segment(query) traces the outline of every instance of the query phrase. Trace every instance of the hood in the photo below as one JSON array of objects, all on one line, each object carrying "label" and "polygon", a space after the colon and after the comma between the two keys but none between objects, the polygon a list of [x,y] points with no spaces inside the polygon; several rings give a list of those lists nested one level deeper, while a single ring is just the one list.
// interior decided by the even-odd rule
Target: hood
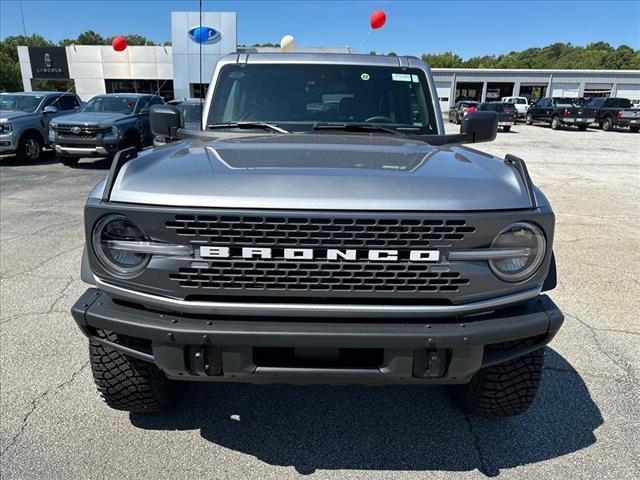
[{"label": "hood", "polygon": [[55,118],[55,123],[64,125],[69,124],[79,124],[90,125],[111,124],[118,120],[127,116],[127,115],[119,113],[104,112],[80,112],[63,116]]},{"label": "hood", "polygon": [[434,147],[417,141],[386,136],[316,134],[265,135],[219,139],[204,145],[193,140],[174,143],[144,153],[124,166],[113,187],[111,200],[120,202],[189,207],[267,209],[372,210],[377,211],[455,211],[521,209],[530,208],[529,198],[523,181],[516,170],[499,158],[460,146]]},{"label": "hood", "polygon": [[35,113],[30,113],[22,111],[21,111],[0,110],[0,121],[9,121],[9,120],[21,117],[27,116],[36,115]]}]

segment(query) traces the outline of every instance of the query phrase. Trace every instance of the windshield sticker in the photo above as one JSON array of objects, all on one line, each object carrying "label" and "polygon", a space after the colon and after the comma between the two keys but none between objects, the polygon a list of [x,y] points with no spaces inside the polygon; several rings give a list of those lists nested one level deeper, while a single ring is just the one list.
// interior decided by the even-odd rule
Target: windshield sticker
[{"label": "windshield sticker", "polygon": [[397,81],[411,82],[411,75],[409,74],[392,73],[392,80]]},{"label": "windshield sticker", "polygon": [[417,75],[413,74],[412,76],[411,74],[412,82],[416,83],[419,83],[419,79]]},{"label": "windshield sticker", "polygon": [[370,75],[367,73],[362,73],[361,75],[361,79],[364,81],[368,81],[370,79]]}]

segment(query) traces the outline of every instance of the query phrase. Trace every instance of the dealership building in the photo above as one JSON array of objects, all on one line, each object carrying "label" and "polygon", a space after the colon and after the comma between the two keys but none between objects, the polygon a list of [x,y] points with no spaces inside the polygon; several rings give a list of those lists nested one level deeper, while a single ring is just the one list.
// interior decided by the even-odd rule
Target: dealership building
[{"label": "dealership building", "polygon": [[[205,43],[197,43],[192,32],[200,23],[200,12],[171,12],[171,46],[129,46],[119,53],[109,45],[75,45],[64,47],[17,47],[24,88],[27,92],[33,89],[33,80],[42,79],[74,82],[76,92],[85,101],[97,94],[123,92],[158,93],[166,99],[200,96],[205,90],[217,60],[227,54],[235,52],[280,51],[272,47],[245,48],[237,46],[237,17],[235,12],[202,12],[202,25],[207,27],[210,37]],[[432,69],[442,110],[446,112],[457,99],[495,100],[505,96],[522,96],[535,99],[544,96],[585,97],[600,96],[617,96],[640,101],[640,71],[454,69]],[[295,47],[300,52],[355,53],[351,47]]]}]

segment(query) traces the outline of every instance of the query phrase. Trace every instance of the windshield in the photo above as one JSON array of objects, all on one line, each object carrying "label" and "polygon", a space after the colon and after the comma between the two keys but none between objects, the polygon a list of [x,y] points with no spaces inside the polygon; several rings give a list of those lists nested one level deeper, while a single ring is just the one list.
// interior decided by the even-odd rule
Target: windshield
[{"label": "windshield", "polygon": [[0,110],[11,111],[20,111],[30,113],[34,112],[38,107],[44,97],[41,95],[25,95],[3,94],[0,97]]},{"label": "windshield", "polygon": [[186,123],[196,123],[200,124],[201,118],[201,105],[193,103],[182,103],[175,106],[181,112]]},{"label": "windshield", "polygon": [[114,113],[131,114],[135,108],[136,98],[115,96],[96,96],[89,101],[81,110],[83,112],[105,112]]},{"label": "windshield", "polygon": [[413,134],[437,134],[436,120],[426,78],[420,70],[388,67],[345,65],[282,64],[278,65],[230,65],[223,68],[214,91],[215,95],[207,123],[260,122],[275,123],[290,131],[310,131],[316,123],[354,124],[366,122]]}]

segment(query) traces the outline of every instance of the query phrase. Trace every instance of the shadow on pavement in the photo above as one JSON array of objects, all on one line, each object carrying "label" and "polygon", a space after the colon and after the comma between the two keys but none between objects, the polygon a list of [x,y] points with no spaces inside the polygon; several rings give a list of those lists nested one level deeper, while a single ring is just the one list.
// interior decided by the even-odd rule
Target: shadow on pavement
[{"label": "shadow on pavement", "polygon": [[[6,155],[0,156],[0,168],[5,167],[23,167],[27,168],[31,167],[47,165],[53,165],[60,164],[54,152],[50,150],[46,150],[42,154],[39,160],[35,162],[27,162],[19,160],[15,155]],[[106,170],[110,168],[112,160],[104,158],[82,158],[78,164],[72,167],[64,167],[85,170]]]},{"label": "shadow on pavement", "polygon": [[175,410],[160,414],[130,414],[130,420],[135,427],[154,430],[199,430],[204,439],[227,448],[251,455],[269,464],[295,467],[298,472],[309,475],[318,469],[398,470],[425,471],[433,470],[466,471],[477,469],[489,476],[497,476],[501,469],[543,461],[583,449],[596,441],[594,431],[603,423],[603,419],[580,376],[561,356],[547,348],[546,365],[552,366],[545,374],[534,405],[525,415],[504,419],[488,419],[465,417],[439,387],[392,386],[388,387],[251,385],[243,384],[193,384]]}]

